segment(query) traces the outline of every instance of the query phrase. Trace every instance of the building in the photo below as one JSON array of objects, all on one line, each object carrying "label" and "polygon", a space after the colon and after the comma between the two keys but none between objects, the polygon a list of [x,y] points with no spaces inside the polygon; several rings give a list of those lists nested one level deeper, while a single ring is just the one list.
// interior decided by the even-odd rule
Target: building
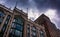
[{"label": "building", "polygon": [[[49,18],[43,14],[34,21],[33,21],[27,18],[29,17],[27,15],[29,14],[22,12],[24,11],[20,10],[17,8],[16,7],[12,10],[8,8],[3,5],[0,4],[0,37],[56,37],[60,35],[60,33],[56,33],[59,31],[60,31],[60,30],[57,29],[55,25],[51,22]],[[58,35],[57,36],[57,34],[58,34]]]},{"label": "building", "polygon": [[35,22],[45,27],[45,32],[46,30],[47,37],[57,37],[57,33],[56,35],[57,30],[56,32],[57,29],[55,25],[55,23],[54,25],[46,15],[42,14],[40,17],[35,20]]}]

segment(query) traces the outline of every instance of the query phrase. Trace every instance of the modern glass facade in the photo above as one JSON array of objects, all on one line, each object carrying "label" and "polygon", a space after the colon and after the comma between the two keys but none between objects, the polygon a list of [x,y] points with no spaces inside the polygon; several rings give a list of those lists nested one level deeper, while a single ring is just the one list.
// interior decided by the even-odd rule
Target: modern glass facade
[{"label": "modern glass facade", "polygon": [[11,27],[9,37],[24,37],[22,36],[23,32],[23,19],[18,17],[17,17],[15,18],[14,19],[14,20],[12,24],[12,29]]}]

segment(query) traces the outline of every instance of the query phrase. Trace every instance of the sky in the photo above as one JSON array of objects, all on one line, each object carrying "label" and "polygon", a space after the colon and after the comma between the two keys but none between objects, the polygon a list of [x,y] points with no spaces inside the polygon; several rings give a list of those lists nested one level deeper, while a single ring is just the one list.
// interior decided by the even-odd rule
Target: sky
[{"label": "sky", "polygon": [[27,13],[28,13],[28,18],[34,21],[35,20],[42,14],[44,14],[50,18],[51,22],[53,22],[56,26],[56,27],[60,29],[60,0],[0,0],[0,4],[5,5],[7,7],[12,9],[13,10],[16,4],[17,1],[17,7],[16,5],[17,8],[22,10]]}]

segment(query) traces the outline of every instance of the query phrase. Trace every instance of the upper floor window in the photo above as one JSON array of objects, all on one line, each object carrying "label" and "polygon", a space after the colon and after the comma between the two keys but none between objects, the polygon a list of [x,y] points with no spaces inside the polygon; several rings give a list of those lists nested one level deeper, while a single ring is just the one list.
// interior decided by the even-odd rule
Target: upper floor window
[{"label": "upper floor window", "polygon": [[2,29],[3,33],[5,31],[8,24],[11,16],[9,15],[8,15],[5,22],[4,21],[4,25]]},{"label": "upper floor window", "polygon": [[[3,35],[5,31],[9,21],[10,17],[10,15],[8,15],[5,21],[1,31],[0,33],[0,37],[3,37]],[[8,17],[9,17],[9,18],[8,19]]]},{"label": "upper floor window", "polygon": [[27,28],[27,37],[30,37],[30,25],[28,23]]},{"label": "upper floor window", "polygon": [[5,15],[3,11],[0,11],[0,17],[4,17]]},{"label": "upper floor window", "polygon": [[21,18],[16,17],[18,18],[14,18],[13,22],[23,25],[23,19]]},{"label": "upper floor window", "polygon": [[40,33],[40,37],[44,37],[44,33],[41,29]]},{"label": "upper floor window", "polygon": [[13,23],[12,26],[12,28],[22,31],[23,30],[23,26],[19,24],[15,23]]},{"label": "upper floor window", "polygon": [[12,16],[8,15],[6,20],[5,23],[6,24],[8,24],[9,21],[11,17]]},{"label": "upper floor window", "polygon": [[35,31],[36,31],[36,29],[33,25],[32,30]]},{"label": "upper floor window", "polygon": [[34,25],[32,28],[32,37],[37,37],[37,33],[36,28]]},{"label": "upper floor window", "polygon": [[3,20],[5,15],[3,11],[0,11],[0,24],[1,24]]}]

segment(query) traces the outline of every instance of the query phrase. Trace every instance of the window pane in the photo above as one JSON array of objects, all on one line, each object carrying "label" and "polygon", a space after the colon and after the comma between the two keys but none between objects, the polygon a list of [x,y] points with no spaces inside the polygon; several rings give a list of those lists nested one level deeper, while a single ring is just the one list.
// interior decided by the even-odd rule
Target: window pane
[{"label": "window pane", "polygon": [[27,28],[27,37],[30,37],[30,25],[28,23]]},{"label": "window pane", "polygon": [[4,12],[0,11],[0,24],[1,24],[3,20],[5,15]]},{"label": "window pane", "polygon": [[33,35],[36,36],[36,32],[32,32]]},{"label": "window pane", "polygon": [[15,30],[15,35],[18,36],[22,35],[22,32],[17,30]]},{"label": "window pane", "polygon": [[40,37],[44,37],[44,32],[42,31],[40,31]]},{"label": "window pane", "polygon": [[0,18],[0,23],[2,23],[3,19],[4,18]]},{"label": "window pane", "polygon": [[14,21],[19,24],[23,25],[23,22],[21,18],[15,18]]},{"label": "window pane", "polygon": [[32,37],[37,37],[36,29],[37,28],[33,26],[32,29]]},{"label": "window pane", "polygon": [[0,17],[3,16],[1,17],[5,16],[4,12],[0,11]]},{"label": "window pane", "polygon": [[[4,12],[0,11],[0,25],[2,23],[5,16]],[[4,25],[0,33],[0,37],[4,37],[3,36],[5,30],[5,28]]]},{"label": "window pane", "polygon": [[28,23],[27,28],[27,32],[30,33],[30,25]]},{"label": "window pane", "polygon": [[[8,15],[6,20],[2,29],[2,31],[5,31],[9,21],[10,17],[9,15]],[[9,17],[9,18],[8,19],[8,17]]]},{"label": "window pane", "polygon": [[36,28],[34,27],[31,29],[34,31],[36,31]]},{"label": "window pane", "polygon": [[16,29],[17,29],[22,31],[23,27],[20,25],[16,25]]}]

